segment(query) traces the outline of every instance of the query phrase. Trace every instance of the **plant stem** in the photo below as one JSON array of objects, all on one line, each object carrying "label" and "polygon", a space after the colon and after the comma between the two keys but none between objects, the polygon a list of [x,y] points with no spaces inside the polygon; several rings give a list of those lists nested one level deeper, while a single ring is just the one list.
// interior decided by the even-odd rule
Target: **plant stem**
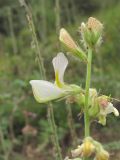
[{"label": "plant stem", "polygon": [[9,27],[11,39],[13,48],[13,53],[16,55],[18,51],[16,40],[15,33],[14,32],[13,19],[11,9],[9,6],[7,12],[8,10],[8,17]]},{"label": "plant stem", "polygon": [[[35,27],[33,19],[32,12],[30,8],[30,6],[28,6],[28,4],[24,1],[26,0],[19,0],[19,1],[21,5],[22,6],[23,6],[26,12],[26,16],[28,21],[29,29],[30,27],[32,37],[36,51],[36,56],[38,60],[39,67],[41,75],[42,80],[43,79],[46,79],[46,75],[44,65],[44,61],[42,57],[41,52],[38,41]],[[59,156],[59,160],[62,160],[61,150],[59,144],[58,138],[57,135],[57,131],[55,122],[54,117],[53,106],[50,102],[47,107],[48,115],[48,120],[52,129],[53,134],[53,138],[52,140],[54,144],[55,148],[56,146],[58,157],[56,157],[57,160],[58,160],[58,158]]]},{"label": "plant stem", "polygon": [[61,24],[60,19],[60,0],[57,0],[55,1],[56,5],[55,3],[55,7],[56,21],[56,33],[58,34],[60,29],[60,25],[61,27],[60,22]]},{"label": "plant stem", "polygon": [[89,102],[89,92],[91,77],[91,69],[92,55],[92,51],[90,48],[88,51],[88,56],[87,71],[86,80],[86,84],[85,91],[86,89],[85,96],[85,111],[84,116],[85,130],[85,137],[88,137],[90,134],[90,121],[88,112]]},{"label": "plant stem", "polygon": [[0,143],[2,150],[4,153],[3,158],[4,156],[4,160],[8,160],[7,155],[7,151],[5,147],[5,143],[4,134],[0,125]]},{"label": "plant stem", "polygon": [[53,137],[55,147],[57,151],[57,155],[58,154],[56,158],[58,159],[56,160],[62,160],[61,147],[60,149],[59,142],[57,132],[57,130],[54,117],[53,106],[51,103],[49,103],[48,108],[48,116],[49,124],[50,122],[52,129],[53,135],[52,139]]},{"label": "plant stem", "polygon": [[77,146],[77,135],[75,129],[75,128],[73,119],[71,106],[68,102],[66,105],[67,113],[67,117],[68,125],[69,127],[72,140],[72,143],[74,147]]},{"label": "plant stem", "polygon": [[33,19],[32,11],[31,10],[29,5],[28,7],[28,4],[24,1],[26,0],[19,0],[19,1],[21,5],[22,6],[23,6],[26,12],[26,16],[28,23],[29,28],[31,32],[33,42],[32,40],[32,42],[33,48],[34,46],[36,52],[36,56],[38,61],[40,72],[41,78],[46,79],[44,64],[42,56],[39,45],[38,41],[35,27]]}]

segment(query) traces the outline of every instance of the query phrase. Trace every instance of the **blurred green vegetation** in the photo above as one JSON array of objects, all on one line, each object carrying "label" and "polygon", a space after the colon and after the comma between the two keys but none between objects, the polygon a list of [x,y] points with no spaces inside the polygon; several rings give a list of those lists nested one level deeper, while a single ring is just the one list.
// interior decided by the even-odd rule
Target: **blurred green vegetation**
[{"label": "blurred green vegetation", "polygon": [[[32,39],[31,32],[29,29],[24,8],[20,6],[19,1],[11,0],[1,0],[0,3],[0,85],[0,137],[4,136],[4,144],[5,145],[0,145],[0,159],[10,160],[14,155],[14,160],[25,159],[35,157],[42,160],[49,160],[52,154],[51,144],[50,144],[49,139],[51,132],[47,119],[46,105],[39,104],[34,100],[29,82],[32,79],[41,79],[38,65],[36,57],[36,53]],[[32,13],[40,49],[44,60],[47,77],[47,79],[53,81],[54,79],[54,73],[51,61],[54,56],[60,51],[66,52],[65,51],[60,44],[58,39],[59,31],[58,33],[59,27],[65,27],[79,42],[79,37],[78,28],[81,22],[91,16],[96,17],[104,23],[104,34],[102,47],[99,53],[93,55],[92,83],[92,87],[95,87],[100,93],[110,95],[115,98],[120,99],[120,53],[120,4],[119,0],[106,0],[102,1],[98,0],[73,0],[59,1],[59,8],[57,8],[55,0],[30,0],[26,3],[30,6]],[[63,154],[69,151],[68,147],[72,140],[71,141],[67,119],[67,113],[65,104],[63,101],[58,103],[54,102],[55,121],[58,127],[58,134]],[[98,124],[93,123],[95,129],[92,128],[93,136],[102,139],[106,143],[109,141],[116,140],[120,138],[119,134],[120,132],[119,126],[120,122],[119,118],[115,120],[111,115],[107,125],[107,126],[103,128]],[[74,59],[70,56],[68,56],[69,61],[69,65],[65,75],[65,81],[69,83],[74,83],[82,85],[84,88],[85,82],[85,65]],[[24,112],[26,111],[33,112],[38,116],[35,118],[28,118],[29,124],[39,131],[38,132],[37,136],[25,136],[22,134],[22,130],[26,124],[26,118]],[[75,123],[75,127],[78,137],[83,136],[83,127],[82,129],[83,120],[78,118],[79,108],[75,103],[72,107],[73,116]],[[119,102],[114,101],[116,107],[120,106]],[[2,137],[0,143],[2,144]],[[39,152],[35,150],[37,148]]]}]

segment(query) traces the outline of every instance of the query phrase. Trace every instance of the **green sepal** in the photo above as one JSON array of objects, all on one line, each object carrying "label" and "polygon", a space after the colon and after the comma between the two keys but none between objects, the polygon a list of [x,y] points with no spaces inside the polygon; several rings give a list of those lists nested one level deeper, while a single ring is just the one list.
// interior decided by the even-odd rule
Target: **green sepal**
[{"label": "green sepal", "polygon": [[84,108],[85,102],[85,95],[82,93],[78,94],[76,96],[76,101],[78,105],[82,108]]},{"label": "green sepal", "polygon": [[93,103],[91,107],[90,107],[88,112],[90,117],[92,117],[92,118],[97,116],[99,112],[100,111],[98,102],[97,102],[95,99],[94,104]]},{"label": "green sepal", "polygon": [[62,44],[66,47],[64,48],[69,49],[67,50],[71,53],[76,57],[85,62],[87,62],[87,57],[84,51],[78,46],[78,48],[74,49],[69,48],[66,44],[65,46],[65,43],[62,42]]},{"label": "green sepal", "polygon": [[106,124],[106,116],[102,115],[99,115],[99,123],[103,125],[104,127]]},{"label": "green sepal", "polygon": [[95,46],[99,40],[99,39],[101,35],[100,33],[91,31],[87,29],[84,31],[84,35],[83,33],[85,42],[89,47],[93,47],[91,48],[95,47]]}]

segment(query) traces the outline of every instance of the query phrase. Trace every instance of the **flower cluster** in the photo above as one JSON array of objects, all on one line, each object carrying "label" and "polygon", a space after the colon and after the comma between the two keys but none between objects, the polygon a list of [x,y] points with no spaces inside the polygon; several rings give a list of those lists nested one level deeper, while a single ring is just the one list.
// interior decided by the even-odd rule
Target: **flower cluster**
[{"label": "flower cluster", "polygon": [[[48,81],[40,80],[31,80],[30,83],[32,86],[33,93],[36,100],[40,103],[46,103],[46,102],[70,95],[78,93],[81,93],[82,91],[81,87],[76,85],[69,85],[65,83],[63,77],[64,77],[64,73],[68,64],[68,61],[66,57],[63,53],[58,53],[58,55],[52,59],[54,60],[52,61],[55,73],[55,83],[52,83]],[[103,26],[99,21],[94,18],[90,17],[88,20],[87,24],[83,23],[81,25],[81,30],[82,38],[84,42],[84,44],[88,44],[90,47],[92,42],[94,38],[94,45],[98,42],[101,36],[102,32]],[[60,34],[59,38],[62,43],[77,57],[82,60],[87,62],[87,56],[85,52],[79,45],[75,43],[75,42],[68,32],[63,28],[60,30]],[[89,38],[89,42],[88,40]]]},{"label": "flower cluster", "polygon": [[[88,105],[89,105],[88,109],[89,117],[92,119],[90,120],[94,119],[98,119],[98,122],[103,125],[106,125],[106,121],[107,115],[110,115],[108,114],[112,113],[117,117],[119,116],[119,112],[118,111],[113,105],[110,100],[110,97],[104,95],[100,95],[98,94],[96,89],[92,88],[90,88],[89,91],[89,101]],[[85,93],[83,92],[74,96],[74,102],[75,102],[80,106],[82,111],[84,112],[85,106]]]},{"label": "flower cluster", "polygon": [[94,159],[95,160],[108,160],[109,158],[109,153],[105,150],[104,149],[101,144],[90,137],[88,137],[84,139],[83,143],[79,146],[78,145],[77,149],[71,151],[72,155],[73,158],[78,157],[79,159],[79,157],[83,158],[86,157],[90,158],[88,157],[93,157]]},{"label": "flower cluster", "polygon": [[[62,53],[61,52],[57,54],[57,56],[53,58],[52,62],[55,74],[55,79],[54,83],[48,82],[50,81],[40,80],[32,80],[30,81],[35,99],[40,103],[46,103],[50,101],[55,100],[62,98],[67,98],[67,103],[72,103],[76,102],[81,108],[85,116],[84,117],[91,121],[86,123],[90,123],[93,119],[98,119],[99,124],[106,125],[106,119],[108,114],[112,113],[116,116],[120,116],[118,111],[113,105],[108,96],[104,95],[99,95],[96,89],[90,87],[91,69],[92,51],[96,51],[99,47],[101,45],[102,39],[103,28],[103,24],[96,19],[92,17],[90,17],[86,23],[82,22],[80,27],[81,39],[82,43],[80,47],[73,39],[66,29],[62,28],[60,32],[59,40],[66,46],[69,52],[70,52],[79,59],[87,63],[87,75],[88,79],[86,78],[87,85],[86,89],[84,89],[77,85],[73,84],[68,84],[64,82],[64,74],[67,67],[68,63],[67,57]],[[96,160],[107,160],[109,159],[109,155],[107,151],[105,151],[100,143],[92,139],[92,138],[85,134],[85,139],[84,139],[82,144],[77,147],[77,149],[73,150],[72,153],[72,160],[77,160],[81,160],[81,158],[88,157],[92,157]],[[65,160],[71,160],[67,156]],[[27,128],[28,130],[28,125]]]},{"label": "flower cluster", "polygon": [[98,96],[100,95],[98,95],[96,90],[94,89],[90,89],[90,93],[91,97],[90,95],[89,106],[89,114],[91,118],[98,118],[100,124],[101,123],[102,125],[106,125],[106,118],[108,114],[113,113],[114,113],[115,116],[119,116],[119,112],[118,111],[113,105],[110,101],[110,97],[103,95]]}]

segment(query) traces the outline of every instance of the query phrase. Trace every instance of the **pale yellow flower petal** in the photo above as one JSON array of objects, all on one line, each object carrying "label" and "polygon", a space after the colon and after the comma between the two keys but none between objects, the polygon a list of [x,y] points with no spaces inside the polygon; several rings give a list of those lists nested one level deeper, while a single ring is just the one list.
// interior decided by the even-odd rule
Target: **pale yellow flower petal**
[{"label": "pale yellow flower petal", "polygon": [[53,84],[47,81],[41,80],[31,80],[30,83],[32,87],[33,93],[36,100],[37,101],[40,103],[48,102],[49,101],[62,97],[65,93],[65,91],[59,88]]},{"label": "pale yellow flower petal", "polygon": [[68,64],[68,61],[66,57],[63,53],[58,53],[56,57],[53,58],[53,61],[52,61],[55,73],[55,80],[56,84],[58,87],[62,87],[62,86],[64,83],[64,73]]}]

